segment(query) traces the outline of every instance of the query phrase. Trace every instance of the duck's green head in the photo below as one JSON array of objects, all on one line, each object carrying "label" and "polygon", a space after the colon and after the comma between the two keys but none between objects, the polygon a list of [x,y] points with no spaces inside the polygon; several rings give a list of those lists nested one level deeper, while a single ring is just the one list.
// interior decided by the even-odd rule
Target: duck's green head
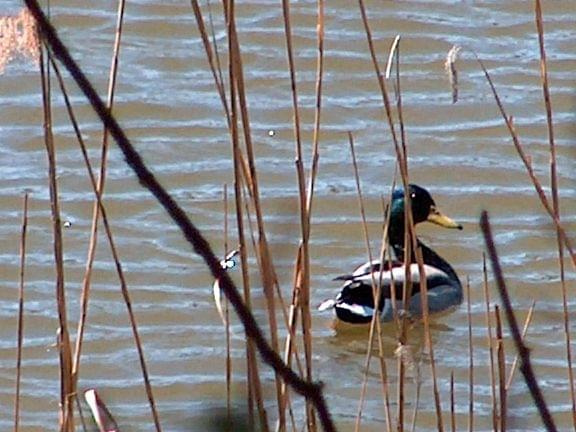
[{"label": "duck's green head", "polygon": [[[462,229],[462,226],[440,212],[430,194],[426,189],[414,184],[410,184],[408,188],[411,200],[412,211],[414,224],[428,221],[446,228],[451,228]],[[390,226],[404,226],[404,217],[405,203],[404,188],[394,190],[392,195],[391,212],[391,217]]]}]

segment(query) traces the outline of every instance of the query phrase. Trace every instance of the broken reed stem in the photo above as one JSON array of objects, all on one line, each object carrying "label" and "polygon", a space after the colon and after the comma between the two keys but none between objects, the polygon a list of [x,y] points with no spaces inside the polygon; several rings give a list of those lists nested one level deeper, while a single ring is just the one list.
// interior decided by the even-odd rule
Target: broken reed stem
[{"label": "broken reed stem", "polygon": [[[529,309],[527,316],[525,320],[524,325],[522,332],[522,336],[523,340],[526,337],[529,326],[532,320],[533,314],[535,307],[535,301],[533,301]],[[519,360],[519,356],[520,355],[516,354],[508,375],[508,379],[506,383],[506,390],[508,391],[511,386],[512,382],[517,366]]]},{"label": "broken reed stem", "polygon": [[469,355],[468,387],[469,391],[468,418],[468,432],[473,432],[474,428],[474,356],[472,324],[471,302],[470,289],[470,281],[467,276],[466,284],[467,314],[468,331]]},{"label": "broken reed stem", "polygon": [[84,74],[70,55],[41,9],[36,0],[25,0],[26,4],[36,19],[41,34],[54,53],[65,66],[91,104],[96,113],[109,130],[125,157],[128,165],[133,169],[141,184],[153,194],[178,226],[185,237],[207,264],[213,277],[220,280],[222,289],[233,305],[244,327],[247,337],[253,340],[265,362],[269,365],[300,394],[312,399],[325,431],[336,431],[327,407],[320,384],[303,380],[282,362],[281,358],[269,345],[250,311],[244,303],[234,284],[227,273],[220,265],[209,244],[188,218],[185,212],[161,186],[132,145],[119,125]]},{"label": "broken reed stem", "polygon": [[23,207],[22,224],[20,240],[20,256],[19,279],[18,306],[17,335],[17,348],[16,371],[15,397],[14,402],[14,432],[18,432],[19,428],[20,412],[20,394],[22,355],[24,327],[24,295],[25,275],[26,253],[26,244],[28,220],[28,193],[24,192]]},{"label": "broken reed stem", "polygon": [[[363,406],[365,399],[367,388],[368,375],[372,354],[372,349],[375,337],[378,338],[381,380],[383,387],[383,391],[385,414],[387,430],[391,432],[391,423],[387,371],[382,343],[382,337],[379,308],[380,304],[381,285],[372,272],[372,280],[374,311],[370,326],[366,358],[364,366],[363,380],[356,419],[355,426],[355,432],[360,430]],[[348,132],[349,141],[357,194],[365,244],[369,263],[373,261],[368,230],[364,203],[360,181],[358,167],[352,133]]]},{"label": "broken reed stem", "polygon": [[[50,52],[49,57],[57,78],[66,107],[69,118],[75,132],[95,197],[101,215],[104,228],[120,283],[122,295],[126,304],[130,322],[135,339],[135,343],[137,348],[145,387],[155,425],[159,426],[159,421],[146,364],[145,359],[138,332],[135,317],[132,311],[130,298],[124,273],[113,237],[106,210],[101,198],[97,182],[79,126],[75,115],[61,74],[58,67],[53,58]],[[78,378],[78,373],[80,362],[80,345],[82,341],[83,330],[77,337],[78,339],[72,365],[72,374],[76,386]],[[81,295],[81,315],[79,321],[79,328],[84,327],[85,317],[87,310],[87,300],[89,290],[85,290],[84,286]]]},{"label": "broken reed stem", "polygon": [[497,346],[496,351],[498,370],[499,407],[499,432],[505,432],[506,430],[507,407],[506,382],[506,373],[505,356],[503,334],[499,305],[495,305],[495,320],[496,342]]},{"label": "broken reed stem", "polygon": [[[556,147],[554,137],[554,130],[553,113],[549,85],[547,69],[547,59],[544,38],[544,29],[542,9],[540,0],[535,0],[535,20],[538,36],[540,56],[540,71],[544,105],[546,113],[548,137],[550,156],[550,184],[552,200],[552,206],[556,217],[560,222],[560,204],[558,190],[557,159],[556,152]],[[563,311],[563,319],[566,350],[567,369],[572,408],[572,421],[574,430],[576,430],[576,391],[574,379],[571,345],[570,321],[569,316],[564,261],[564,251],[561,234],[558,228],[556,228],[559,270],[560,276]]]},{"label": "broken reed stem", "polygon": [[485,315],[486,321],[487,341],[489,353],[489,367],[491,388],[492,410],[492,426],[494,432],[498,432],[498,413],[496,400],[496,383],[494,359],[494,350],[491,313],[490,308],[490,295],[488,281],[488,276],[485,253],[483,251],[482,256],[483,284],[483,288],[485,301]]},{"label": "broken reed stem", "polygon": [[60,432],[67,432],[74,430],[73,419],[73,407],[75,388],[72,376],[72,357],[70,339],[68,327],[65,288],[64,283],[65,279],[64,275],[62,233],[57,177],[57,165],[52,127],[50,72],[49,62],[44,62],[44,53],[41,49],[39,63],[40,69],[44,122],[44,140],[48,162],[48,180],[50,192],[50,198],[52,225],[54,240],[53,244],[56,279],[55,291],[59,321],[58,336],[61,380],[60,409]]},{"label": "broken reed stem", "polygon": [[522,339],[514,312],[511,304],[495,245],[493,239],[488,213],[483,210],[480,220],[480,226],[485,242],[495,279],[511,334],[520,358],[520,369],[544,424],[548,431],[558,431],[545,401],[532,368],[530,357],[530,351],[524,343]]}]

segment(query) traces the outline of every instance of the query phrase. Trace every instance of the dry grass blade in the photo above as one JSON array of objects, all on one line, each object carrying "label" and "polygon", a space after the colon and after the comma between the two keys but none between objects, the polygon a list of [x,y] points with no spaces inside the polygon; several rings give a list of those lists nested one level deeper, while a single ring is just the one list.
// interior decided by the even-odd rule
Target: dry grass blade
[{"label": "dry grass blade", "polygon": [[456,60],[461,49],[461,47],[455,44],[448,52],[445,60],[444,67],[448,78],[452,93],[452,103],[456,103],[458,100],[458,73],[455,64]]},{"label": "dry grass blade", "polygon": [[19,283],[18,306],[17,339],[16,379],[15,397],[14,404],[14,431],[18,432],[19,428],[20,412],[20,394],[22,354],[24,327],[24,287],[25,275],[26,253],[26,243],[28,219],[28,193],[25,193],[23,201],[23,208],[22,225],[20,241],[20,260]]},{"label": "dry grass blade", "polygon": [[497,287],[499,292],[507,321],[517,350],[520,357],[520,369],[544,424],[548,432],[557,431],[557,428],[542,394],[532,367],[529,350],[523,342],[514,311],[512,307],[503,275],[495,245],[493,239],[488,213],[483,210],[480,220],[480,227],[482,231],[495,278]]}]

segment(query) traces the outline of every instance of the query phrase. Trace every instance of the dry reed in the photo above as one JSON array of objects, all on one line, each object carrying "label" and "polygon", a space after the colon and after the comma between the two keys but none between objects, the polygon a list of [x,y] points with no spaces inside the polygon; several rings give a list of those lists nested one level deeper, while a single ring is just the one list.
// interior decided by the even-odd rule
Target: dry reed
[{"label": "dry reed", "polygon": [[[123,15],[123,2],[119,2],[118,27],[112,62],[107,104],[102,103],[78,68],[71,60],[34,0],[27,0],[42,24],[43,34],[54,53],[65,64],[89,99],[105,125],[103,139],[100,177],[97,183],[87,159],[85,147],[81,146],[95,193],[92,235],[83,286],[81,320],[78,327],[76,351],[72,362],[69,338],[65,324],[66,307],[64,294],[61,235],[56,226],[59,222],[55,151],[51,134],[49,72],[43,73],[45,126],[45,139],[49,161],[49,171],[56,257],[62,392],[61,430],[73,430],[72,399],[76,394],[82,340],[89,297],[90,271],[96,246],[98,217],[101,213],[121,281],[121,264],[116,254],[102,199],[104,185],[108,130],[119,144],[143,185],[150,188],[209,266],[214,276],[221,279],[223,290],[238,313],[246,331],[247,379],[249,406],[257,409],[261,430],[270,430],[256,356],[258,350],[274,371],[277,403],[277,431],[287,430],[286,408],[290,410],[293,430],[297,429],[291,409],[287,384],[306,397],[306,422],[308,431],[317,430],[315,408],[325,431],[335,430],[318,384],[313,382],[313,354],[310,306],[310,260],[308,246],[310,239],[314,189],[319,159],[319,135],[321,123],[324,29],[323,0],[318,0],[316,104],[310,173],[306,180],[300,124],[298,96],[293,55],[289,1],[283,2],[285,32],[292,93],[297,180],[299,193],[301,237],[295,263],[290,310],[284,307],[266,235],[244,83],[241,51],[235,26],[235,2],[223,2],[228,34],[229,74],[229,97],[226,92],[213,27],[210,39],[198,1],[191,1],[209,63],[228,123],[234,167],[234,194],[244,293],[243,301],[228,276],[215,266],[216,258],[201,235],[143,164],[111,114]],[[511,118],[506,115],[487,71],[481,64],[515,144],[547,212],[551,215],[556,227],[564,309],[566,348],[573,412],[576,413],[563,260],[564,246],[575,261],[570,241],[560,222],[555,150],[552,126],[552,111],[549,94],[540,3],[536,0],[536,20],[541,52],[542,85],[548,122],[551,159],[552,205],[547,199],[518,140]],[[399,64],[399,36],[393,43],[386,72],[388,77],[396,59],[396,123],[384,79],[379,67],[364,4],[359,0],[360,8],[372,60],[382,95],[385,114],[392,136],[402,183],[408,185],[407,147],[402,110]],[[491,307],[485,270],[486,323],[489,343],[494,430],[506,430],[506,396],[515,368],[516,360],[506,378],[503,331],[498,306],[496,310],[495,339],[492,335]],[[246,224],[253,237],[253,247],[266,300],[270,342],[269,346],[250,312],[251,296],[248,249],[245,234]],[[380,322],[374,318],[371,326],[356,425],[359,431],[374,337],[378,337],[381,375],[387,429],[392,431],[387,370],[383,354]],[[396,428],[404,430],[406,397],[404,386],[408,364],[405,353],[408,349],[408,322],[405,316],[398,320],[397,336],[399,344]],[[426,304],[426,284],[423,280],[423,321],[426,345],[429,354],[438,431],[444,429],[430,324]],[[156,428],[160,428],[127,286],[122,282],[122,291],[130,318]],[[467,282],[469,357],[469,431],[474,430],[474,371],[470,288]],[[423,269],[422,257],[417,245],[410,209],[410,197],[406,193],[407,205],[406,257],[414,251],[422,275]],[[349,138],[368,257],[372,260],[352,135]],[[230,419],[231,390],[230,327],[226,319],[226,382],[227,412]],[[283,363],[279,356],[280,346],[277,312],[283,313],[287,331]],[[450,373],[450,429],[456,430],[454,371]],[[527,350],[514,335],[519,352],[520,369],[526,377],[530,364]],[[457,101],[457,73],[454,64],[457,53],[455,49],[449,62],[453,99]],[[484,228],[494,270],[498,278],[497,259],[490,246],[489,227],[486,216]],[[301,365],[297,346],[297,323],[300,322],[305,364]],[[227,252],[227,192],[225,187],[224,198],[225,232],[224,249]],[[411,284],[407,273],[402,295],[405,302],[410,298]],[[18,386],[20,373],[21,329],[19,320]],[[534,306],[528,314],[522,337],[526,334]],[[374,281],[374,297],[377,306],[379,285]],[[15,411],[16,430],[18,423],[18,389]],[[416,403],[412,426],[415,430],[418,407]],[[299,375],[290,368],[295,357]],[[505,303],[506,316],[512,326],[513,320]],[[67,98],[60,75],[56,68],[63,95]],[[70,106],[69,113],[72,124],[76,123]],[[383,261],[386,247],[384,240],[381,255]],[[250,427],[254,428],[255,420],[250,416]],[[75,127],[76,132],[81,143],[79,129]],[[0,45],[0,57],[5,53]],[[0,18],[0,32],[4,22]],[[249,220],[252,213],[256,222]]]},{"label": "dry reed", "polygon": [[57,177],[57,170],[56,151],[52,128],[52,110],[50,69],[48,59],[45,60],[41,50],[39,60],[42,93],[44,124],[44,140],[48,162],[48,179],[50,195],[52,226],[54,239],[53,241],[55,269],[55,293],[59,324],[57,332],[58,349],[60,361],[60,421],[59,425],[61,432],[74,431],[74,399],[76,391],[72,374],[72,351],[68,326],[63,257],[62,228]]},{"label": "dry reed", "polygon": [[28,194],[26,191],[23,201],[23,207],[22,224],[20,242],[20,263],[19,280],[18,303],[17,338],[16,378],[15,379],[14,415],[14,431],[18,432],[20,419],[20,391],[22,371],[22,354],[24,330],[24,299],[25,277],[26,255],[26,245],[28,221]]}]

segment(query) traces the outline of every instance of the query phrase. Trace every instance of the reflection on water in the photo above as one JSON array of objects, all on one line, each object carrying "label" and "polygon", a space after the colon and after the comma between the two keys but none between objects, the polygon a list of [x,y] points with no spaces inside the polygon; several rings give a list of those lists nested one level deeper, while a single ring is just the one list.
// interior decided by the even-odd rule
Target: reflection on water
[{"label": "reflection on water", "polygon": [[[491,399],[482,284],[481,241],[476,225],[480,209],[489,209],[511,293],[521,319],[536,299],[536,314],[529,333],[532,356],[543,387],[563,429],[571,424],[561,317],[561,299],[554,229],[540,204],[513,147],[473,54],[485,60],[508,112],[514,119],[537,174],[548,184],[548,152],[532,4],[528,2],[373,2],[367,7],[379,57],[383,63],[393,36],[402,34],[402,92],[412,180],[430,189],[444,210],[466,226],[461,233],[446,232],[427,225],[418,230],[422,238],[451,263],[462,278],[470,280],[475,372],[476,428],[491,428]],[[232,181],[229,135],[190,8],[185,4],[145,1],[127,6],[115,112],[142,155],[218,250],[222,250],[222,185]],[[203,418],[206,409],[221,407],[225,396],[225,334],[212,301],[211,282],[208,272],[151,196],[141,189],[116,148],[111,149],[105,201],[130,288],[164,429],[178,430]],[[31,193],[26,285],[22,420],[25,430],[44,429],[57,422],[58,360],[55,347],[56,315],[49,202],[37,72],[28,64],[12,63],[0,78],[0,213],[0,318],[1,410],[11,413],[14,393],[19,235],[23,191]],[[331,278],[367,261],[346,134],[354,133],[370,231],[376,250],[381,224],[381,197],[388,193],[394,171],[394,156],[357,6],[342,0],[326,4],[326,35],[320,165],[312,229],[312,306],[335,294],[339,287]],[[281,8],[277,5],[245,1],[237,9],[253,135],[269,237],[284,296],[288,299],[299,233],[291,103]],[[128,322],[107,244],[101,239],[97,256],[79,386],[98,388],[125,430],[153,430]],[[568,233],[576,231],[574,148],[576,51],[572,42],[574,2],[559,1],[545,4],[546,45],[554,110],[563,221]],[[72,223],[64,232],[68,303],[73,324],[78,318],[80,290],[88,244],[93,197],[74,136],[55,91],[55,129],[63,219]],[[315,374],[326,383],[327,398],[341,430],[352,430],[364,373],[367,333],[334,332],[326,315],[313,312]],[[60,33],[101,93],[105,93],[117,5],[111,1],[89,6],[74,2],[51,2],[51,13]],[[468,398],[468,323],[465,306],[432,322],[439,389],[446,410],[452,372],[455,380],[457,426],[465,427]],[[292,4],[294,40],[305,151],[308,155],[313,132],[316,55],[316,3],[301,0]],[[381,430],[384,423],[379,367],[373,359],[364,411],[366,430]],[[76,88],[68,83],[92,160],[98,156],[102,128]],[[519,431],[538,422],[518,375],[510,391],[509,420]],[[436,423],[428,357],[416,358],[422,372],[419,430],[433,430]],[[454,106],[443,68],[444,56],[453,44],[460,44],[460,100]],[[245,364],[243,336],[231,338],[235,392],[241,400]],[[396,375],[394,329],[385,325],[384,353],[392,383]],[[408,343],[417,357],[424,348],[422,325],[412,327]],[[225,51],[225,26],[217,7],[213,5],[217,41]],[[254,287],[256,318],[265,321],[262,294]],[[6,0],[3,14],[22,6],[14,0]],[[13,425],[8,413],[0,419],[3,430]],[[416,381],[411,374],[409,404],[411,408]],[[567,283],[572,287],[576,274],[568,266]],[[271,371],[261,368],[267,388]],[[295,416],[303,403],[295,397]],[[234,335],[241,335],[241,326],[234,324]],[[512,361],[512,348],[507,349],[507,363]]]}]

